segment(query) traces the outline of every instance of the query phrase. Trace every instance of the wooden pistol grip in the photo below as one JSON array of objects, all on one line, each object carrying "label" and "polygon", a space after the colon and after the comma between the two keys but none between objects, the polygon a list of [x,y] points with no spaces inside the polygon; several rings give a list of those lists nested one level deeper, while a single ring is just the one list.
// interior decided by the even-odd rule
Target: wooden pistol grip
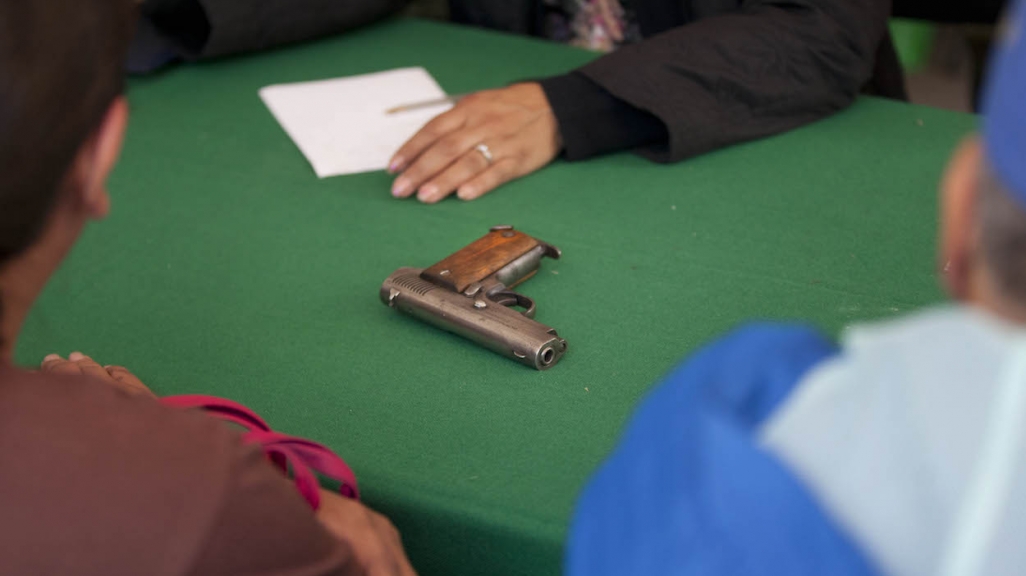
[{"label": "wooden pistol grip", "polygon": [[464,292],[470,285],[482,281],[523,255],[540,245],[539,241],[517,230],[494,230],[422,272],[421,278],[460,293]]}]

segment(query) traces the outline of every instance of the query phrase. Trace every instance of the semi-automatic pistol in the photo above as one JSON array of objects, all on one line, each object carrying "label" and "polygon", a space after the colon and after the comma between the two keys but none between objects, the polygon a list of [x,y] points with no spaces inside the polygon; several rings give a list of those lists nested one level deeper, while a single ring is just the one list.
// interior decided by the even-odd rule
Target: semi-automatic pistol
[{"label": "semi-automatic pistol", "polygon": [[427,269],[403,267],[397,270],[385,280],[380,291],[381,300],[390,307],[471,340],[496,352],[539,370],[544,370],[556,364],[567,350],[567,344],[553,329],[533,320],[536,308],[532,300],[511,289],[537,273],[543,257],[560,258],[560,249],[515,230],[510,226],[496,226],[486,235]]}]

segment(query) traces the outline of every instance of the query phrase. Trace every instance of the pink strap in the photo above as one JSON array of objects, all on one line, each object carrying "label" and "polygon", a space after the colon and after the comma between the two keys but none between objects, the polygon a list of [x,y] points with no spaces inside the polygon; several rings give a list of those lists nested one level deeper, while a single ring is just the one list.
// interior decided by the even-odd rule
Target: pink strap
[{"label": "pink strap", "polygon": [[193,408],[202,409],[217,416],[222,419],[231,421],[244,427],[249,430],[257,429],[271,432],[270,426],[261,418],[248,408],[241,404],[227,399],[203,395],[180,395],[161,398],[161,402],[166,405],[172,407],[189,409]]},{"label": "pink strap", "polygon": [[343,496],[353,499],[360,499],[355,475],[345,461],[325,446],[309,440],[274,432],[266,422],[244,405],[225,399],[202,395],[168,396],[160,400],[167,406],[186,409],[202,409],[214,417],[240,425],[248,431],[242,437],[244,442],[260,445],[274,464],[286,474],[291,474],[297,489],[313,509],[317,509],[320,501],[319,492],[320,484],[314,471],[340,483],[339,491]]},{"label": "pink strap", "polygon": [[[264,445],[263,448],[273,461],[281,460],[293,463],[292,470],[293,481],[300,494],[307,502],[313,510],[318,510],[320,502],[319,490],[320,486],[316,477],[310,469],[300,461],[298,456],[286,446],[276,445]],[[288,473],[287,468],[283,472]]]},{"label": "pink strap", "polygon": [[342,458],[333,453],[330,449],[316,442],[275,432],[264,432],[260,431],[247,433],[243,439],[266,446],[271,446],[284,448],[297,455],[302,462],[319,473],[340,483],[340,494],[353,499],[360,499],[355,474]]}]

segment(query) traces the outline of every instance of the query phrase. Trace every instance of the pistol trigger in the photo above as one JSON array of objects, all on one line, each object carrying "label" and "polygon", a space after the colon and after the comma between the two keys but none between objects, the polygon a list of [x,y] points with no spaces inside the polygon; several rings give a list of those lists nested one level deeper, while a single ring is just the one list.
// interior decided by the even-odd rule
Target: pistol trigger
[{"label": "pistol trigger", "polygon": [[[528,318],[532,319],[534,318],[536,309],[534,301],[527,297],[521,296],[523,300],[520,304],[521,307],[526,308],[520,313]],[[524,303],[528,304],[525,307]]]},{"label": "pistol trigger", "polygon": [[533,300],[525,296],[515,292],[509,291],[501,291],[494,294],[490,297],[495,303],[508,307],[517,307],[522,308],[521,314],[528,318],[533,319],[535,314],[535,304]]}]

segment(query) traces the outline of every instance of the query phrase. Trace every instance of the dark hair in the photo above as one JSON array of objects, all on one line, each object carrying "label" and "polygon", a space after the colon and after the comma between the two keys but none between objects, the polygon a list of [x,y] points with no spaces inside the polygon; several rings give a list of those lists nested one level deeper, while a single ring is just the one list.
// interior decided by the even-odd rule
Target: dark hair
[{"label": "dark hair", "polygon": [[123,90],[124,67],[135,12],[133,0],[0,0],[0,266],[29,247],[41,232],[58,195],[69,185],[69,168],[77,153],[95,132],[112,102]]},{"label": "dark hair", "polygon": [[1015,199],[989,166],[985,166],[981,171],[976,199],[977,223],[984,262],[1002,294],[1022,307],[1026,307],[1026,212],[1020,202]]}]

